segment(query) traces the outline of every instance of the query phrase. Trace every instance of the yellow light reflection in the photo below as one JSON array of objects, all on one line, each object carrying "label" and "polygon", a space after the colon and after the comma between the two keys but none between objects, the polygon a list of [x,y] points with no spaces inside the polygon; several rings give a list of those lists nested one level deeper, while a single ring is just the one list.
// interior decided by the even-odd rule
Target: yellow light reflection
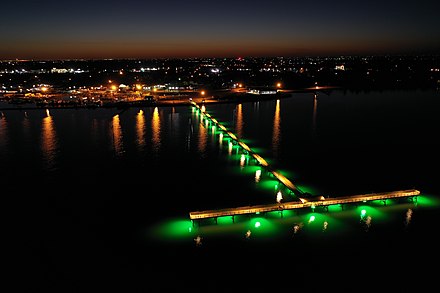
[{"label": "yellow light reflection", "polygon": [[255,177],[255,182],[258,183],[260,181],[261,177],[261,169],[257,169],[259,170],[256,170]]},{"label": "yellow light reflection", "polygon": [[136,118],[137,139],[137,143],[140,150],[143,150],[145,146],[145,118],[143,110],[140,110],[137,115]]},{"label": "yellow light reflection", "polygon": [[242,154],[240,158],[240,167],[244,167],[245,165],[245,160],[246,158],[244,154]]},{"label": "yellow light reflection", "polygon": [[242,104],[238,104],[236,108],[236,123],[235,127],[237,136],[238,138],[242,138],[243,124],[243,117],[242,108]]},{"label": "yellow light reflection", "polygon": [[155,107],[153,112],[152,121],[152,139],[153,149],[156,153],[157,152],[160,150],[161,144],[161,132],[160,117],[158,107]]},{"label": "yellow light reflection", "polygon": [[229,142],[228,149],[228,154],[231,155],[232,155],[232,150],[233,146],[232,142]]},{"label": "yellow light reflection", "polygon": [[122,131],[120,123],[120,119],[118,114],[117,114],[113,116],[112,123],[112,127],[113,141],[115,152],[118,155],[122,154],[124,150],[123,147],[123,140]]},{"label": "yellow light reflection", "polygon": [[276,103],[275,113],[274,115],[273,128],[272,145],[274,157],[277,158],[278,154],[279,146],[281,138],[280,123],[280,100],[277,100]]},{"label": "yellow light reflection", "polygon": [[205,120],[206,124],[204,125],[202,120],[201,119],[199,126],[199,130],[198,145],[198,149],[200,153],[204,153],[206,149],[207,143],[207,138],[208,140],[207,134],[207,130],[208,122],[209,121]]},{"label": "yellow light reflection", "polygon": [[316,132],[316,125],[317,109],[317,105],[318,101],[317,99],[317,95],[315,92],[314,96],[313,107],[313,113],[312,130],[314,135]]},{"label": "yellow light reflection", "polygon": [[47,169],[51,169],[54,167],[55,163],[57,148],[57,139],[52,116],[51,117],[48,113],[46,109],[47,117],[43,118],[42,125],[41,144],[41,148],[43,155],[44,160],[46,164]]}]

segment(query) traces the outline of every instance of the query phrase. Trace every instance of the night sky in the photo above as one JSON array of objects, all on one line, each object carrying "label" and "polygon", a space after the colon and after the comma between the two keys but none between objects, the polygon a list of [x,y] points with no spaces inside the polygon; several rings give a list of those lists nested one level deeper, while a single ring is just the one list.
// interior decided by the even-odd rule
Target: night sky
[{"label": "night sky", "polygon": [[34,1],[30,0],[5,1],[1,4],[0,25],[0,59],[67,59],[209,57],[291,56],[326,55],[440,53],[440,1],[374,0],[329,1],[325,0],[304,1],[219,0],[171,0],[149,1],[125,0],[121,1],[107,0]]}]

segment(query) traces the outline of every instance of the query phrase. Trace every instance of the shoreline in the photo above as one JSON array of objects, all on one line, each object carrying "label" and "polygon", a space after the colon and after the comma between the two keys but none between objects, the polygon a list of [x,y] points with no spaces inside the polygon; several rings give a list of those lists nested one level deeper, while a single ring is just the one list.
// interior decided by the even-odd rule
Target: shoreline
[{"label": "shoreline", "polygon": [[199,104],[211,104],[238,103],[268,100],[275,100],[277,99],[291,97],[291,94],[284,94],[282,95],[275,95],[253,98],[238,97],[234,98],[203,98],[179,99],[166,99],[152,102],[148,101],[122,102],[113,102],[101,105],[52,105],[38,106],[34,103],[21,104],[5,103],[11,107],[0,107],[0,111],[19,110],[26,111],[24,110],[55,109],[112,109],[110,108],[123,109],[137,107],[163,107],[186,106],[191,106],[193,101]]},{"label": "shoreline", "polygon": [[262,95],[246,94],[248,93],[239,94],[235,93],[227,97],[215,97],[213,96],[204,98],[202,97],[184,98],[172,98],[153,101],[148,101],[144,100],[127,102],[109,102],[104,104],[76,105],[69,104],[61,105],[49,105],[39,106],[35,103],[27,103],[19,104],[9,103],[0,98],[0,102],[4,101],[4,103],[11,107],[4,107],[0,106],[0,111],[18,110],[27,111],[25,110],[54,109],[92,109],[109,108],[124,109],[136,107],[159,107],[190,106],[194,101],[198,104],[214,104],[237,103],[283,99],[292,97],[292,93],[323,92],[337,90],[344,90],[340,87],[323,87],[321,88],[310,88],[294,90],[287,90],[281,91],[275,94]]}]

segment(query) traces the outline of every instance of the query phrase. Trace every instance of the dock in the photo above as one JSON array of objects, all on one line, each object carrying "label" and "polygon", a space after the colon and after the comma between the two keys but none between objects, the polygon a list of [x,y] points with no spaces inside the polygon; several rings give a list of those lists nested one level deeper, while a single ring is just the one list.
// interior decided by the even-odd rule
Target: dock
[{"label": "dock", "polygon": [[203,116],[208,119],[223,131],[230,138],[247,153],[253,157],[257,161],[259,165],[263,167],[270,173],[292,193],[296,195],[296,200],[293,201],[281,202],[259,205],[251,205],[238,207],[190,212],[189,216],[192,221],[213,218],[217,221],[217,217],[232,216],[234,221],[234,216],[241,215],[247,215],[264,213],[276,211],[293,210],[308,208],[314,209],[320,206],[327,209],[331,205],[340,205],[343,209],[344,205],[375,201],[381,201],[385,204],[388,199],[392,199],[407,198],[415,202],[417,201],[417,196],[420,195],[420,191],[416,189],[410,189],[376,193],[362,194],[348,196],[330,197],[321,195],[317,196],[302,192],[294,183],[272,167],[268,162],[237,137],[234,133],[230,132],[226,127],[219,122],[196,103],[192,101],[191,104],[200,111]]},{"label": "dock", "polygon": [[302,198],[298,201],[260,205],[246,206],[214,210],[196,211],[190,212],[189,215],[191,220],[197,220],[222,217],[227,216],[231,216],[262,213],[276,211],[291,210],[307,208],[313,208],[321,206],[352,204],[379,200],[384,201],[385,205],[387,199],[406,198],[410,198],[415,201],[417,200],[417,196],[420,195],[420,191],[416,189],[409,189],[407,190],[402,190],[387,192],[364,194],[331,198],[326,198],[323,196],[312,198]]}]

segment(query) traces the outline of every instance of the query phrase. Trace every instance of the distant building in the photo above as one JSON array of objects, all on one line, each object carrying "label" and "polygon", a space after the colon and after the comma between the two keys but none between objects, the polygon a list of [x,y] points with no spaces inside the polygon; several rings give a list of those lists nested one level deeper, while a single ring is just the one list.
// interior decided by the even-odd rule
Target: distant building
[{"label": "distant building", "polygon": [[62,74],[63,73],[67,73],[69,72],[68,69],[62,68],[52,68],[51,71],[51,73],[58,73]]},{"label": "distant building", "polygon": [[255,89],[248,89],[247,92],[248,94],[261,95],[272,95],[277,94],[277,90],[273,89],[257,89],[253,88]]}]

